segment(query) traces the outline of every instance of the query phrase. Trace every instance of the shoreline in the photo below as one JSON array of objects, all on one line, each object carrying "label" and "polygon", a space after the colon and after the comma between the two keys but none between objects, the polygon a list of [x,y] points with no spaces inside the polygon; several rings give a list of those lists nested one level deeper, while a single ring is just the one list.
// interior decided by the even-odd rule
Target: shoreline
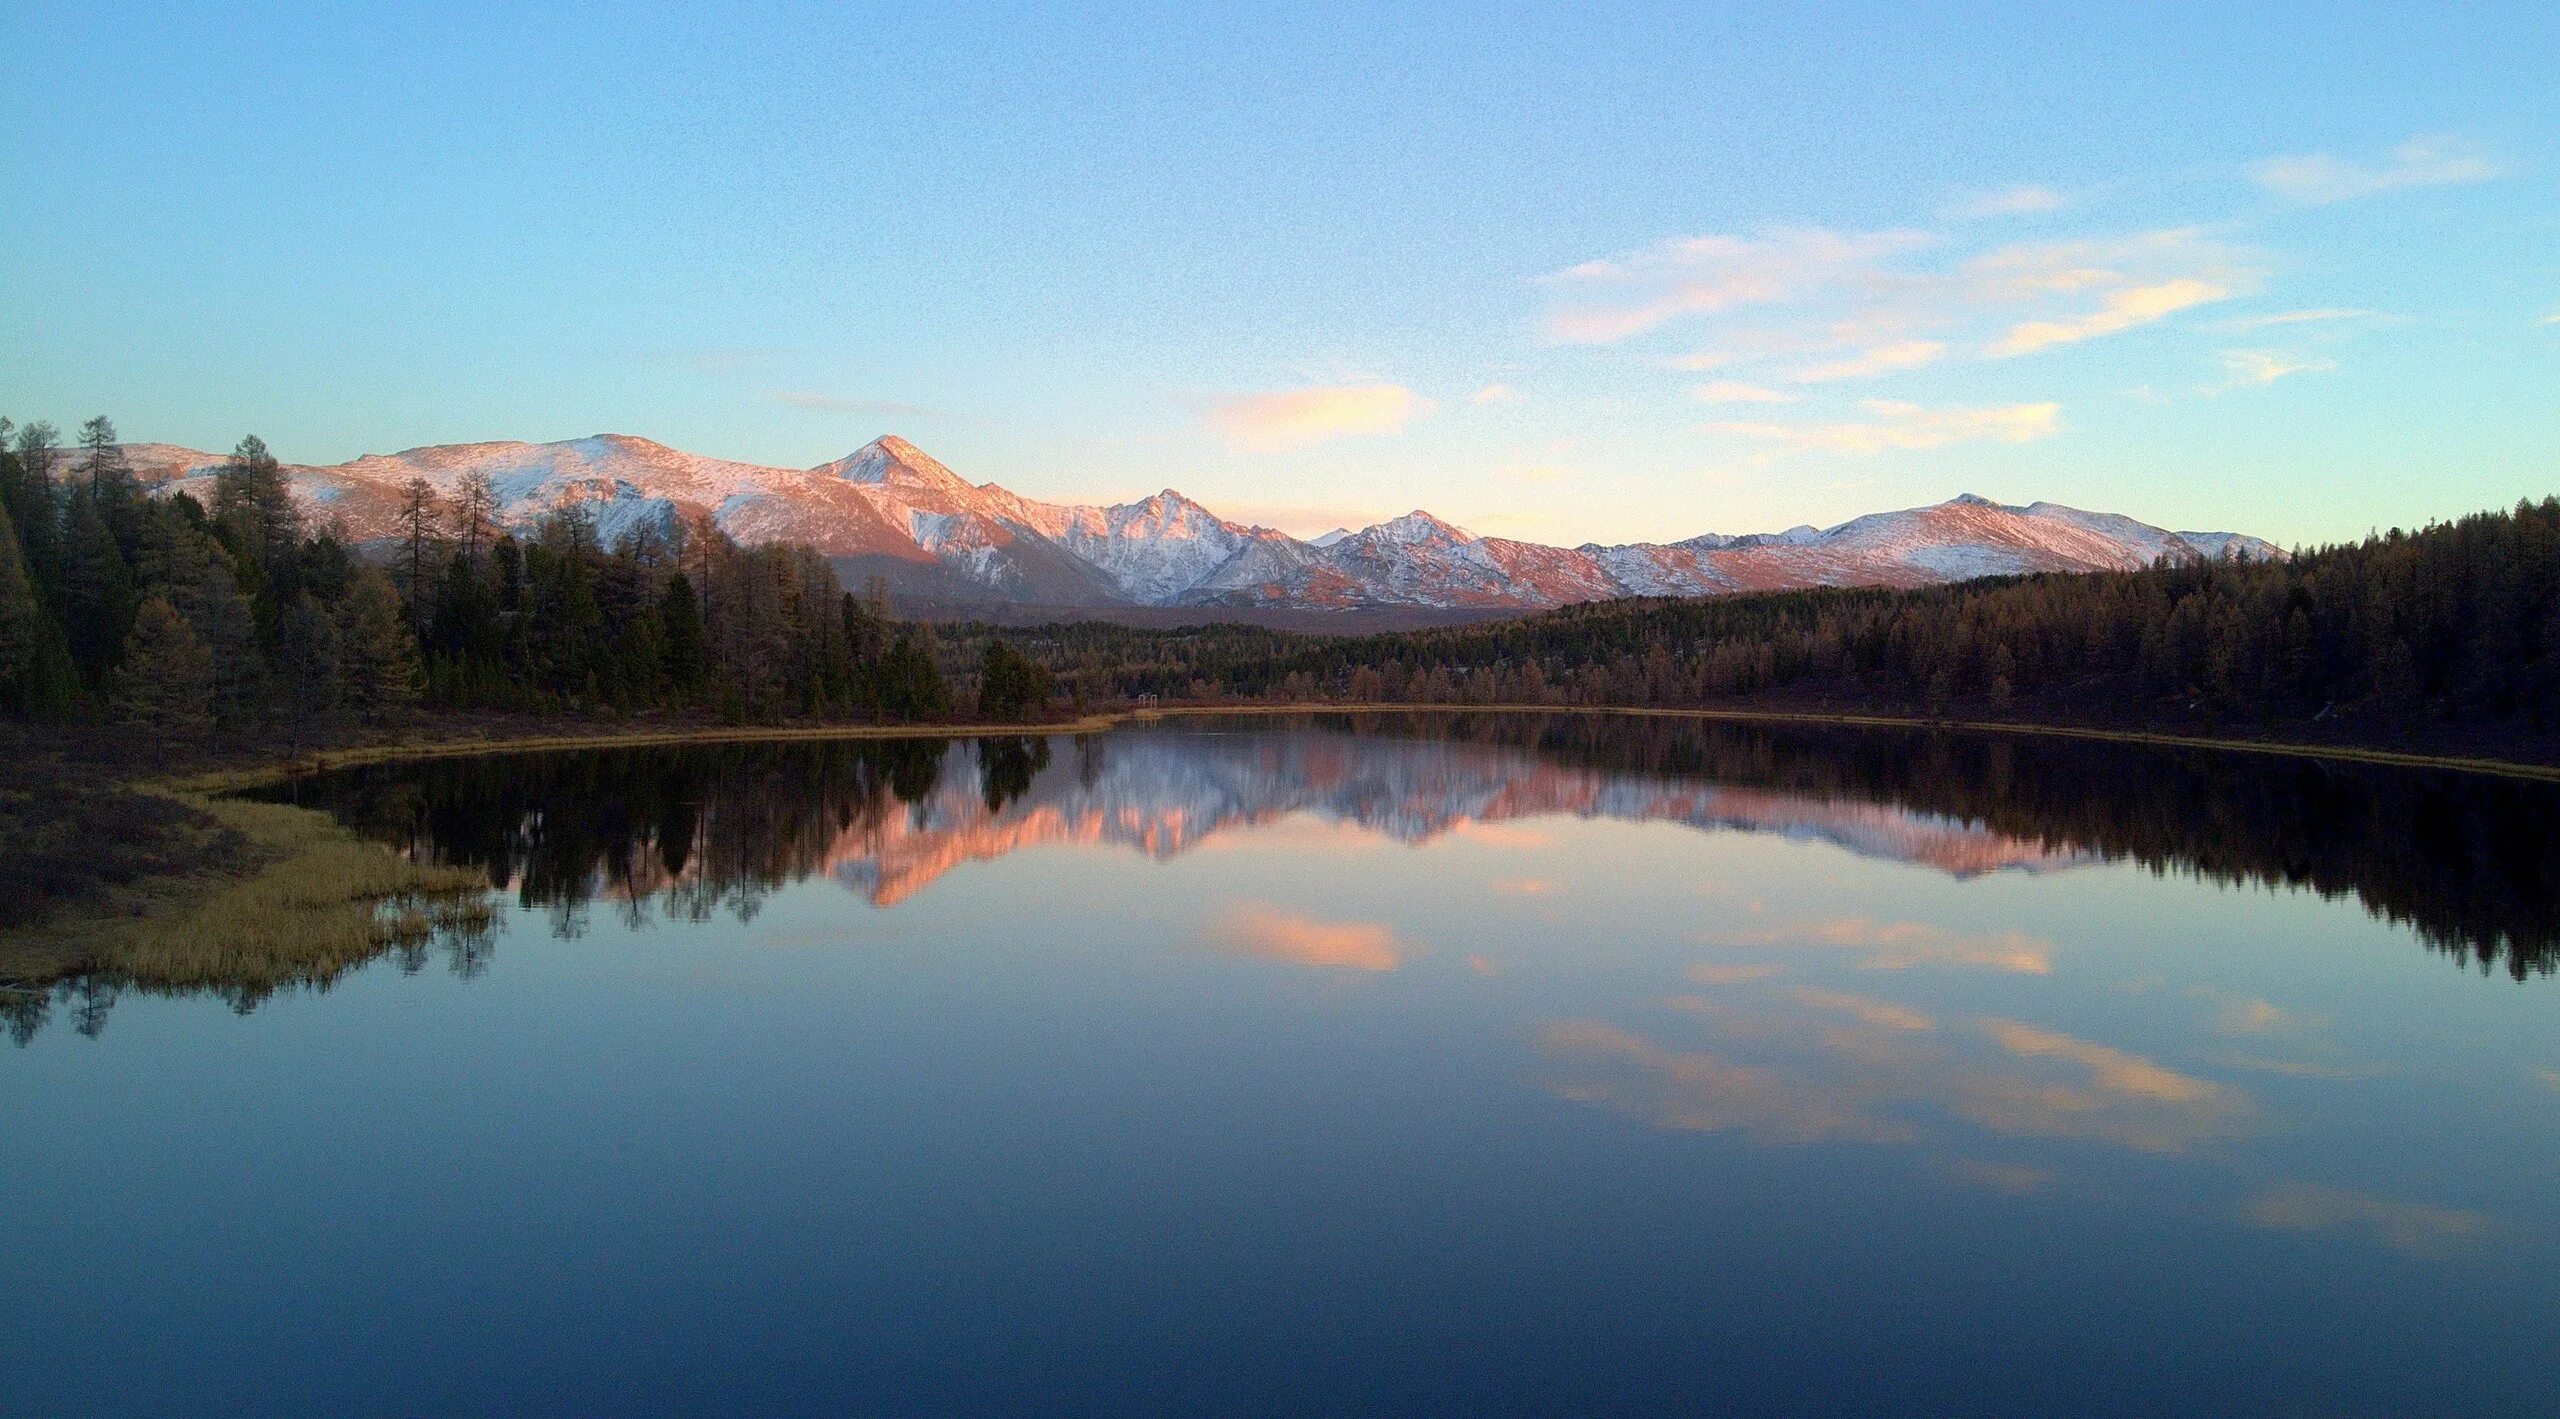
[{"label": "shoreline", "polygon": [[2560,764],[2360,746],[2017,721],[1962,720],[1832,711],[1631,706],[1295,702],[1149,706],[1097,711],[1069,720],[1022,724],[956,724],[673,727],[623,732],[548,734],[376,744],[312,751],[284,760],[135,781],[134,787],[203,795],[235,793],[304,775],[369,764],[441,758],[701,744],[814,742],[1100,733],[1127,724],[1175,719],[1245,716],[1396,714],[1531,714],[1668,719],[2019,735],[2344,762],[2380,767],[2445,771],[2560,784]]},{"label": "shoreline", "polygon": [[[233,795],[302,776],[371,764],[468,757],[692,745],[873,741],[1102,733],[1121,726],[1189,719],[1302,716],[1532,714],[2028,736],[2220,753],[2239,753],[2560,784],[2560,765],[2476,756],[2071,725],[1949,719],[1799,709],[1526,705],[1354,704],[1320,702],[1132,706],[1039,724],[672,725],[588,732],[496,733],[419,738],[259,755],[252,745],[231,765],[109,779],[109,793],[158,799],[182,807],[197,820],[160,863],[89,894],[64,896],[35,921],[0,930],[0,977],[46,978],[87,966],[114,967],[119,939],[209,934],[188,925],[214,899],[275,893],[289,876],[343,878],[353,885],[343,894],[298,887],[290,894],[326,916],[325,934],[342,943],[369,937],[377,929],[346,913],[452,884],[381,851],[315,810],[256,804]],[[119,831],[103,816],[91,823],[97,832]],[[335,864],[323,873],[308,865],[324,860]],[[378,856],[381,871],[358,870]]]}]

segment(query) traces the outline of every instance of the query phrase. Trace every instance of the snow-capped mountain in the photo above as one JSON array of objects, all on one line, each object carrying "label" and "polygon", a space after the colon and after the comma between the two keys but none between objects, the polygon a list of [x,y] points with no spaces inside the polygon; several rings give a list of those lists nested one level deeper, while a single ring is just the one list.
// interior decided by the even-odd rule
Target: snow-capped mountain
[{"label": "snow-capped mountain", "polygon": [[[1310,540],[1227,520],[1170,488],[1138,502],[1105,506],[1038,502],[991,483],[973,485],[904,439],[884,436],[843,458],[808,469],[774,468],[703,457],[623,434],[553,443],[502,442],[433,446],[322,467],[288,466],[295,494],[316,518],[335,519],[359,542],[395,537],[403,485],[414,476],[449,499],[474,472],[492,479],[501,523],[523,529],[562,507],[583,506],[607,541],[684,516],[708,516],[740,543],[804,542],[833,557],[850,581],[880,574],[896,593],[958,604],[1335,609],[1405,607],[1522,610],[1634,595],[1693,595],[1825,585],[1912,586],[1993,574],[2138,568],[2160,558],[2279,554],[2266,541],[2233,533],[2171,532],[2124,517],[2043,503],[2014,508],[1969,495],[1932,506],[1870,515],[1830,528],[1570,549],[1475,535],[1421,511],[1355,531],[1340,529]],[[168,445],[135,443],[124,451],[144,482],[207,499],[220,456]]]}]

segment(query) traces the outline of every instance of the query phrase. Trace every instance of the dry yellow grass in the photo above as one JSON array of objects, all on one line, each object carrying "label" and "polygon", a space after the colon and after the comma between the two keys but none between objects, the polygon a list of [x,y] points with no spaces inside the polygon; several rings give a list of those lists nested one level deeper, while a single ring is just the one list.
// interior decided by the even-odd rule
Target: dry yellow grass
[{"label": "dry yellow grass", "polygon": [[323,813],[294,806],[172,795],[248,838],[265,861],[253,874],[233,878],[185,876],[162,879],[133,890],[109,912],[87,913],[23,933],[0,950],[0,974],[33,982],[84,971],[147,989],[226,989],[259,992],[294,983],[325,983],[393,946],[423,942],[444,931],[483,931],[491,920],[484,879],[474,872],[418,866],[358,838]]}]

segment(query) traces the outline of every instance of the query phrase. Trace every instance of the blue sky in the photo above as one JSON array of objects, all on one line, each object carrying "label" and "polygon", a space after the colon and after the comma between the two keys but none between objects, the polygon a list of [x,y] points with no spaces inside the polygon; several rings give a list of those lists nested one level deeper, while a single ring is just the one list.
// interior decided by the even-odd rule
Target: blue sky
[{"label": "blue sky", "polygon": [[2560,492],[2560,23],[2551,7],[2146,6],[2017,19],[1993,7],[1115,8],[1106,13],[753,5],[521,12],[460,6],[168,7],[20,2],[5,25],[19,80],[0,87],[0,411],[67,424],[103,409],[132,437],[220,448],[253,429],[297,462],[455,440],[632,432],[718,456],[808,466],[894,430],[971,476],[1049,498],[1121,498],[1172,484],[1224,511],[1308,532],[1423,506],[1482,532],[1573,543],[1768,529],[1973,492],[2126,511],[2158,523],[2315,542]]}]

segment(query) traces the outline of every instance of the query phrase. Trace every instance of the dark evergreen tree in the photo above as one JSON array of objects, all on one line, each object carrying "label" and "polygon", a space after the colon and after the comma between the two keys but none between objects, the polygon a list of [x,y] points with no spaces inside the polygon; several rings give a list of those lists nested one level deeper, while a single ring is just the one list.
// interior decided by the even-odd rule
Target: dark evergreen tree
[{"label": "dark evergreen tree", "polygon": [[407,625],[397,591],[383,572],[367,565],[354,575],[338,617],[338,663],[349,706],[375,722],[399,718],[418,698],[420,671],[416,640]]},{"label": "dark evergreen tree", "polygon": [[698,697],[710,671],[710,656],[701,614],[700,603],[690,579],[680,571],[670,574],[659,598],[658,615],[664,646],[663,660],[667,684],[681,703]]},{"label": "dark evergreen tree", "polygon": [[1027,722],[1045,711],[1052,689],[1050,673],[1015,650],[1007,641],[998,638],[988,641],[981,669],[978,703],[980,717],[994,722]]},{"label": "dark evergreen tree", "polygon": [[130,568],[95,500],[84,487],[70,498],[70,515],[61,571],[60,609],[67,646],[86,683],[101,688],[119,658],[134,612],[134,592]]},{"label": "dark evergreen tree", "polygon": [[216,674],[213,656],[171,602],[156,594],[141,602],[114,678],[114,701],[122,718],[160,730],[199,731],[213,725]]},{"label": "dark evergreen tree", "polygon": [[884,657],[880,671],[881,699],[884,711],[895,720],[910,722],[943,718],[950,709],[949,693],[935,658],[933,632],[929,625],[919,623],[900,632]]}]

